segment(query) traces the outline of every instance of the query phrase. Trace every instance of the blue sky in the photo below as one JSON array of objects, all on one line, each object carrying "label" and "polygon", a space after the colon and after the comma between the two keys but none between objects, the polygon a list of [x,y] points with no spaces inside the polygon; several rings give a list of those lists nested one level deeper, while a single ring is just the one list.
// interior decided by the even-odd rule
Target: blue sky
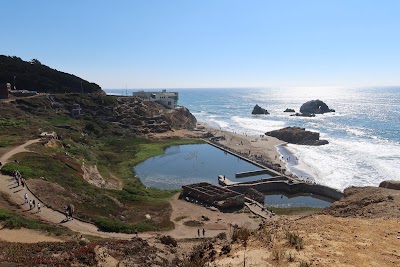
[{"label": "blue sky", "polygon": [[44,1],[0,0],[2,15],[0,54],[19,56],[25,60],[38,59],[44,64],[56,69],[71,73],[98,84],[103,88],[165,88],[208,87],[333,86],[400,85],[400,1],[344,0],[287,1],[184,0],[102,1],[80,0],[58,1],[50,0]]}]

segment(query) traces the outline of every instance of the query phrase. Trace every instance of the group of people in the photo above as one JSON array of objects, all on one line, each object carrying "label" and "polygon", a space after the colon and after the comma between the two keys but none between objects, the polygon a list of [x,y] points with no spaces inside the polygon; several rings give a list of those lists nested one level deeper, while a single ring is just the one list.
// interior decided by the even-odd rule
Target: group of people
[{"label": "group of people", "polygon": [[69,204],[68,206],[64,206],[64,211],[66,216],[66,220],[73,220],[74,206],[75,205]]},{"label": "group of people", "polygon": [[16,170],[13,172],[13,176],[17,184],[17,186],[23,185],[22,186],[23,189],[25,186],[25,180],[22,176],[18,170]]},{"label": "group of people", "polygon": [[37,212],[40,212],[41,210],[41,206],[40,202],[37,202],[37,205],[35,199],[29,200],[28,193],[25,193],[24,196],[24,204],[29,204],[29,210],[31,210],[35,209],[36,206],[37,208]]},{"label": "group of people", "polygon": [[[201,236],[201,232],[199,228],[197,230],[198,238],[202,237]],[[202,229],[203,239],[205,236],[205,229],[204,228]]]},{"label": "group of people", "polygon": [[[37,206],[37,212],[40,212],[41,210],[41,206],[40,202],[37,202],[37,204],[35,199],[33,199],[29,200],[28,193],[25,193],[24,196],[24,204],[29,204],[29,210],[32,210],[36,208]],[[25,180],[17,169],[13,172],[13,176],[18,186],[22,185],[22,188],[24,188],[26,183],[25,184]]]},{"label": "group of people", "polygon": [[[34,198],[30,200],[27,192],[24,195],[24,204],[29,204],[29,210],[33,210],[37,207],[37,212],[41,212],[41,203],[35,199]],[[17,186],[22,185],[23,188],[25,185],[25,180],[17,169],[13,172],[13,176],[17,184]],[[64,206],[65,213],[67,220],[72,220],[73,215],[74,211],[74,205],[70,204],[68,206]]]}]

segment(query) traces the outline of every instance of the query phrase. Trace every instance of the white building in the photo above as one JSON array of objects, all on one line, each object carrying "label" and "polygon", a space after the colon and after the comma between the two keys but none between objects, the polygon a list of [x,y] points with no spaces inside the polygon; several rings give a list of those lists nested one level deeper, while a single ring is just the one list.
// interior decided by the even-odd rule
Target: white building
[{"label": "white building", "polygon": [[146,100],[156,102],[165,106],[165,107],[172,108],[176,108],[178,105],[178,101],[179,97],[178,96],[178,92],[168,92],[165,90],[160,91],[162,92],[147,92],[143,91],[133,92],[133,96],[139,97]]}]

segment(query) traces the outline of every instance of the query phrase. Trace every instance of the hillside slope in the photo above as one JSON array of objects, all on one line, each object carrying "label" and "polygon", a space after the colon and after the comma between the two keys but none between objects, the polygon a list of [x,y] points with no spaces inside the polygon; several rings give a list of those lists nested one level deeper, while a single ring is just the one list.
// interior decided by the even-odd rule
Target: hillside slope
[{"label": "hillside slope", "polygon": [[42,64],[37,60],[33,60],[29,62],[25,61],[18,57],[13,57],[0,55],[0,83],[11,83],[14,87],[14,76],[16,76],[16,89],[21,90],[27,90],[51,93],[79,92],[104,94],[104,92],[99,85],[87,81],[74,75],[62,72],[51,68]]}]

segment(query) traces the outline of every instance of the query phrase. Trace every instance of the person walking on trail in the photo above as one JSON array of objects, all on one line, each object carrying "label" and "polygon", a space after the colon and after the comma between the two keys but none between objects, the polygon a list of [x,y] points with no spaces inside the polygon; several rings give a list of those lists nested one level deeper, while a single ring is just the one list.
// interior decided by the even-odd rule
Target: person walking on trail
[{"label": "person walking on trail", "polygon": [[40,202],[38,202],[37,207],[39,213],[41,211],[40,207],[41,209]]},{"label": "person walking on trail", "polygon": [[65,216],[66,216],[66,220],[69,220],[69,212],[67,206],[64,206]]},{"label": "person walking on trail", "polygon": [[200,239],[200,229],[197,230],[198,236]]},{"label": "person walking on trail", "polygon": [[36,204],[35,203],[35,199],[32,200],[33,209],[34,209]]},{"label": "person walking on trail", "polygon": [[73,220],[74,206],[73,204],[69,204],[67,208],[69,215],[70,219]]},{"label": "person walking on trail", "polygon": [[29,194],[25,193],[24,198],[24,203],[28,203],[28,195]]},{"label": "person walking on trail", "polygon": [[32,200],[30,200],[29,203],[30,209],[28,210],[32,210]]},{"label": "person walking on trail", "polygon": [[21,177],[21,183],[23,189],[25,185],[25,181],[24,178]]},{"label": "person walking on trail", "polygon": [[203,227],[202,231],[203,235],[203,239],[205,236],[205,229]]}]

